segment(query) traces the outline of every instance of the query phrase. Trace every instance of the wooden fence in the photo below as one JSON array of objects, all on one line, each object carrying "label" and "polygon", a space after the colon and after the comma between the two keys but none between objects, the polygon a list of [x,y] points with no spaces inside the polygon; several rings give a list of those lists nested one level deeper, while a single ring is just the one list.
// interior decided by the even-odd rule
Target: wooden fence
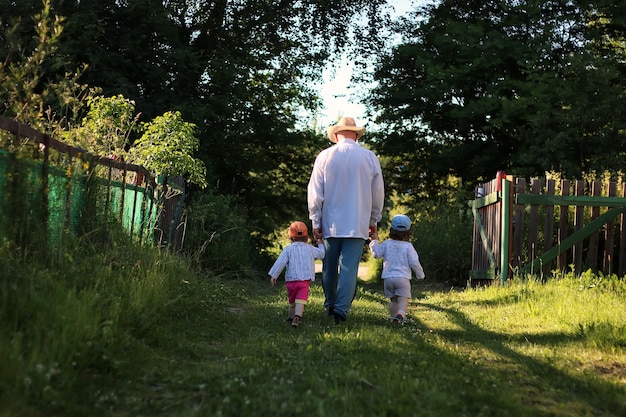
[{"label": "wooden fence", "polygon": [[469,202],[474,214],[473,256],[469,284],[475,286],[498,282],[503,283],[511,276],[516,273],[546,276],[555,271],[571,271],[578,275],[587,270],[621,276],[626,273],[626,183],[574,180],[531,179],[528,183],[524,178],[515,178],[499,172],[496,179],[480,185],[476,188],[476,199]]}]

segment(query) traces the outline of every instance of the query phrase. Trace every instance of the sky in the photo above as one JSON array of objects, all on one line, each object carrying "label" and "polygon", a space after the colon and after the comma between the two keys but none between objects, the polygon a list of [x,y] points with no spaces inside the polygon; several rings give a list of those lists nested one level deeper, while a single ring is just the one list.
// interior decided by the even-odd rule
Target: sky
[{"label": "sky", "polygon": [[[353,66],[350,62],[346,61],[339,65],[335,74],[331,77],[331,71],[327,70],[324,76],[324,83],[320,91],[320,95],[323,101],[324,106],[317,118],[319,126],[324,127],[332,125],[337,121],[340,116],[350,116],[355,118],[358,125],[364,125],[368,121],[364,120],[365,106],[358,102],[354,96],[362,87],[357,85],[352,85],[351,80]],[[422,4],[427,2],[427,0],[388,0],[389,4],[394,7],[395,11],[392,15],[393,17],[405,14],[409,11],[414,9],[416,5]]]}]

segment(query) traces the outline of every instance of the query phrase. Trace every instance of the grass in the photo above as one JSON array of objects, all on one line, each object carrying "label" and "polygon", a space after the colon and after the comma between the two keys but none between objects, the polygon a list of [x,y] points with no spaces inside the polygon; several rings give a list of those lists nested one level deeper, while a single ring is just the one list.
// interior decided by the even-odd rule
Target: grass
[{"label": "grass", "polygon": [[347,322],[337,326],[323,316],[323,291],[316,280],[301,328],[294,329],[286,324],[286,293],[283,285],[272,288],[262,270],[255,277],[208,276],[190,271],[185,261],[146,249],[122,247],[108,251],[94,250],[54,268],[3,251],[0,314],[0,353],[5,360],[0,373],[0,416],[15,416],[377,416],[626,416],[626,285],[623,279],[586,274],[578,278],[566,274],[544,283],[533,280],[513,281],[505,288],[493,287],[461,291],[416,280],[409,317],[403,327],[387,323],[387,305],[378,282],[362,282]]}]

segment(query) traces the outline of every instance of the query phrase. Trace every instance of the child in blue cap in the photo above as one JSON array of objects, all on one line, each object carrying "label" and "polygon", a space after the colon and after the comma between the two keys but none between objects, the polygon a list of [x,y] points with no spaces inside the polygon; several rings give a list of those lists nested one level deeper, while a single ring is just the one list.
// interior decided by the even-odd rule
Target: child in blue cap
[{"label": "child in blue cap", "polygon": [[419,256],[412,243],[408,241],[411,235],[411,221],[408,216],[401,214],[393,217],[391,222],[390,239],[386,240],[379,244],[377,233],[373,234],[369,246],[374,258],[384,258],[381,278],[384,282],[385,296],[390,299],[390,322],[403,324],[411,296],[411,286],[410,282],[413,270],[417,279],[424,279],[425,275],[419,260]]}]

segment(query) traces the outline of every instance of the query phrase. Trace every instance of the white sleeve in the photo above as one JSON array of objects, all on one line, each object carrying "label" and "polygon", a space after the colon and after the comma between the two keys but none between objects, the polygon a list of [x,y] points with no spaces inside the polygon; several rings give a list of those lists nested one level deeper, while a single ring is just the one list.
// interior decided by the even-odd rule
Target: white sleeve
[{"label": "white sleeve", "polygon": [[322,168],[320,155],[319,154],[315,161],[307,189],[307,197],[309,217],[312,223],[312,228],[316,229],[321,227],[322,207],[324,199],[324,176]]},{"label": "white sleeve", "polygon": [[408,258],[409,264],[418,279],[422,279],[426,276],[420,262],[418,254],[411,243],[408,253]]}]

